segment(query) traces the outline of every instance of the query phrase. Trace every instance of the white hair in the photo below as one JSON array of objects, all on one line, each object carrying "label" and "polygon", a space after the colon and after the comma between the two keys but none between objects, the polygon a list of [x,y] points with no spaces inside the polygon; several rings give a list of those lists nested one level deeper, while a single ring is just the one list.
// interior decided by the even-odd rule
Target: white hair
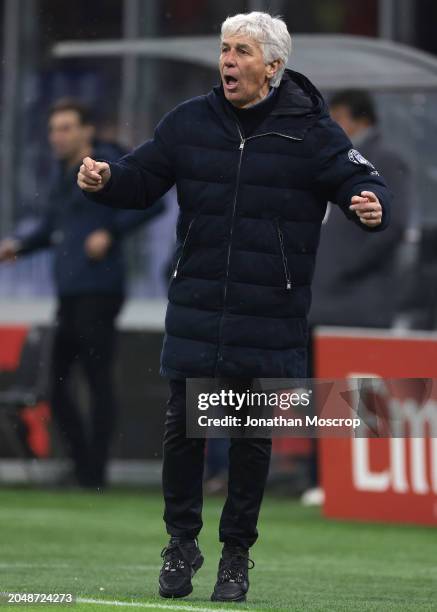
[{"label": "white hair", "polygon": [[267,13],[254,11],[246,14],[239,14],[229,17],[222,23],[221,30],[221,39],[238,35],[244,35],[250,37],[260,44],[266,65],[276,60],[280,60],[281,64],[277,72],[270,80],[270,86],[274,87],[278,87],[280,83],[292,50],[292,43],[290,34],[285,23],[281,17],[277,16],[273,17]]}]

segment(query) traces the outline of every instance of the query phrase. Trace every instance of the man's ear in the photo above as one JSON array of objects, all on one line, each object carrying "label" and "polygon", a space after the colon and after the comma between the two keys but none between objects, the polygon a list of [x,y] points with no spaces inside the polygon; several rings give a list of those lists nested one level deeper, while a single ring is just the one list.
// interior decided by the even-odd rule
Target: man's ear
[{"label": "man's ear", "polygon": [[270,79],[277,73],[280,68],[282,64],[282,60],[278,59],[276,59],[266,65],[266,70],[267,78]]}]

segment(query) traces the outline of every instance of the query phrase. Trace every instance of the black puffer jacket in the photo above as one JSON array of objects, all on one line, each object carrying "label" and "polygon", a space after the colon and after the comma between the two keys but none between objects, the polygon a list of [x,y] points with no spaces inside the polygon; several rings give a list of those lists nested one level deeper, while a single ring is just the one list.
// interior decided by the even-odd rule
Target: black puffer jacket
[{"label": "black puffer jacket", "polygon": [[89,197],[112,206],[139,208],[149,206],[176,182],[180,212],[177,228],[178,245],[176,250],[165,325],[166,332],[162,354],[161,374],[173,378],[226,376],[275,377],[301,377],[306,371],[307,317],[311,299],[310,289],[321,224],[328,200],[338,203],[350,218],[366,229],[348,208],[352,196],[369,189],[377,194],[384,208],[382,229],[388,224],[390,196],[384,182],[371,165],[351,153],[352,145],[341,129],[330,118],[321,95],[304,75],[287,70],[280,85],[274,109],[249,138],[244,138],[232,112],[225,104],[219,86],[208,94],[185,102],[165,116],[156,129],[154,138],[111,166],[112,177],[103,191]]}]

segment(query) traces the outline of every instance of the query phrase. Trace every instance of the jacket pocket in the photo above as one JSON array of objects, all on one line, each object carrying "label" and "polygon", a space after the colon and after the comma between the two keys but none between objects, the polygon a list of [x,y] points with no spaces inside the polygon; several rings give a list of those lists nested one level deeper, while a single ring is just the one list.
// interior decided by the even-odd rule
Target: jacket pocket
[{"label": "jacket pocket", "polygon": [[288,262],[285,250],[283,233],[280,224],[278,217],[275,221],[278,240],[280,252],[282,260],[283,268],[285,283],[285,287],[287,291],[290,291],[292,287],[291,278]]}]

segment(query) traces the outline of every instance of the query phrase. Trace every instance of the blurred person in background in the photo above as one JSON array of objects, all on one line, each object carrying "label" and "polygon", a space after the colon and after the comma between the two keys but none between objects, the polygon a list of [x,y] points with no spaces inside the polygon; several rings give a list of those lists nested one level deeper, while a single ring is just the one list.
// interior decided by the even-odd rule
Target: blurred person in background
[{"label": "blurred person in background", "polygon": [[390,149],[389,143],[385,142],[380,131],[374,102],[368,92],[360,90],[347,90],[336,93],[330,101],[330,116],[340,125],[364,158],[370,159],[372,163],[384,177],[394,195],[394,214],[389,227],[380,237],[367,233],[363,236],[354,225],[349,223],[338,208],[329,204],[322,228],[317,261],[313,282],[313,299],[310,314],[310,324],[317,325],[382,328],[390,328],[396,314],[399,283],[398,264],[400,249],[411,214],[412,198],[411,171],[400,153]]},{"label": "blurred person in background", "polygon": [[[89,109],[74,99],[62,99],[55,103],[49,112],[48,129],[49,143],[57,162],[50,190],[48,205],[40,222],[31,233],[22,238],[9,238],[0,242],[0,261],[14,260],[40,249],[51,248],[54,252],[54,280],[58,303],[51,361],[51,386],[50,399],[53,416],[59,427],[74,463],[74,473],[65,479],[65,484],[74,484],[84,487],[101,488],[105,486],[107,463],[116,421],[116,405],[113,381],[113,367],[116,335],[115,320],[122,307],[125,293],[125,275],[122,248],[123,237],[163,210],[161,202],[144,212],[126,211],[114,211],[98,204],[91,205],[76,184],[77,171],[85,154],[114,160],[124,152],[114,142],[106,145],[95,140],[95,130]],[[76,362],[80,364],[90,390],[91,406],[90,427],[84,423],[70,387],[72,369]]]},{"label": "blurred person in background", "polygon": [[[399,152],[392,150],[381,134],[375,104],[370,94],[363,90],[344,90],[335,94],[330,101],[330,115],[342,128],[363,157],[371,160],[373,165],[381,172],[394,195],[393,215],[390,225],[382,235],[362,234],[357,227],[347,222],[338,207],[328,204],[328,210],[323,223],[312,289],[313,297],[309,318],[311,329],[316,325],[379,328],[386,329],[391,327],[397,313],[401,285],[400,252],[411,215],[413,193],[410,168]],[[317,454],[315,450],[311,459],[311,488],[303,494],[302,501],[306,504],[322,504],[323,492],[318,486]],[[308,378],[314,377],[312,339],[310,335]]]},{"label": "blurred person in background", "polygon": [[[180,208],[173,276],[169,288],[165,335],[161,359],[161,374],[169,379],[170,390],[165,423],[163,469],[164,517],[170,540],[162,552],[163,563],[159,578],[159,593],[164,597],[182,597],[192,592],[192,577],[204,562],[197,539],[202,526],[202,482],[205,440],[186,438],[186,378],[204,377],[240,381],[261,377],[301,378],[306,375],[307,315],[311,299],[310,288],[321,222],[325,214],[327,200],[336,201],[348,219],[367,232],[379,232],[389,224],[390,195],[384,181],[363,158],[349,155],[354,147],[341,129],[331,120],[321,94],[305,76],[285,68],[291,51],[291,37],[284,22],[260,11],[228,18],[223,24],[219,65],[222,83],[209,93],[182,103],[159,122],[154,137],[114,164],[85,157],[77,181],[90,199],[117,208],[139,208],[150,206],[176,183]],[[258,537],[257,523],[270,463],[271,438],[231,437],[228,493],[221,517],[219,535],[223,547],[212,601],[244,601],[249,587],[248,568],[252,565],[247,553]]]}]

